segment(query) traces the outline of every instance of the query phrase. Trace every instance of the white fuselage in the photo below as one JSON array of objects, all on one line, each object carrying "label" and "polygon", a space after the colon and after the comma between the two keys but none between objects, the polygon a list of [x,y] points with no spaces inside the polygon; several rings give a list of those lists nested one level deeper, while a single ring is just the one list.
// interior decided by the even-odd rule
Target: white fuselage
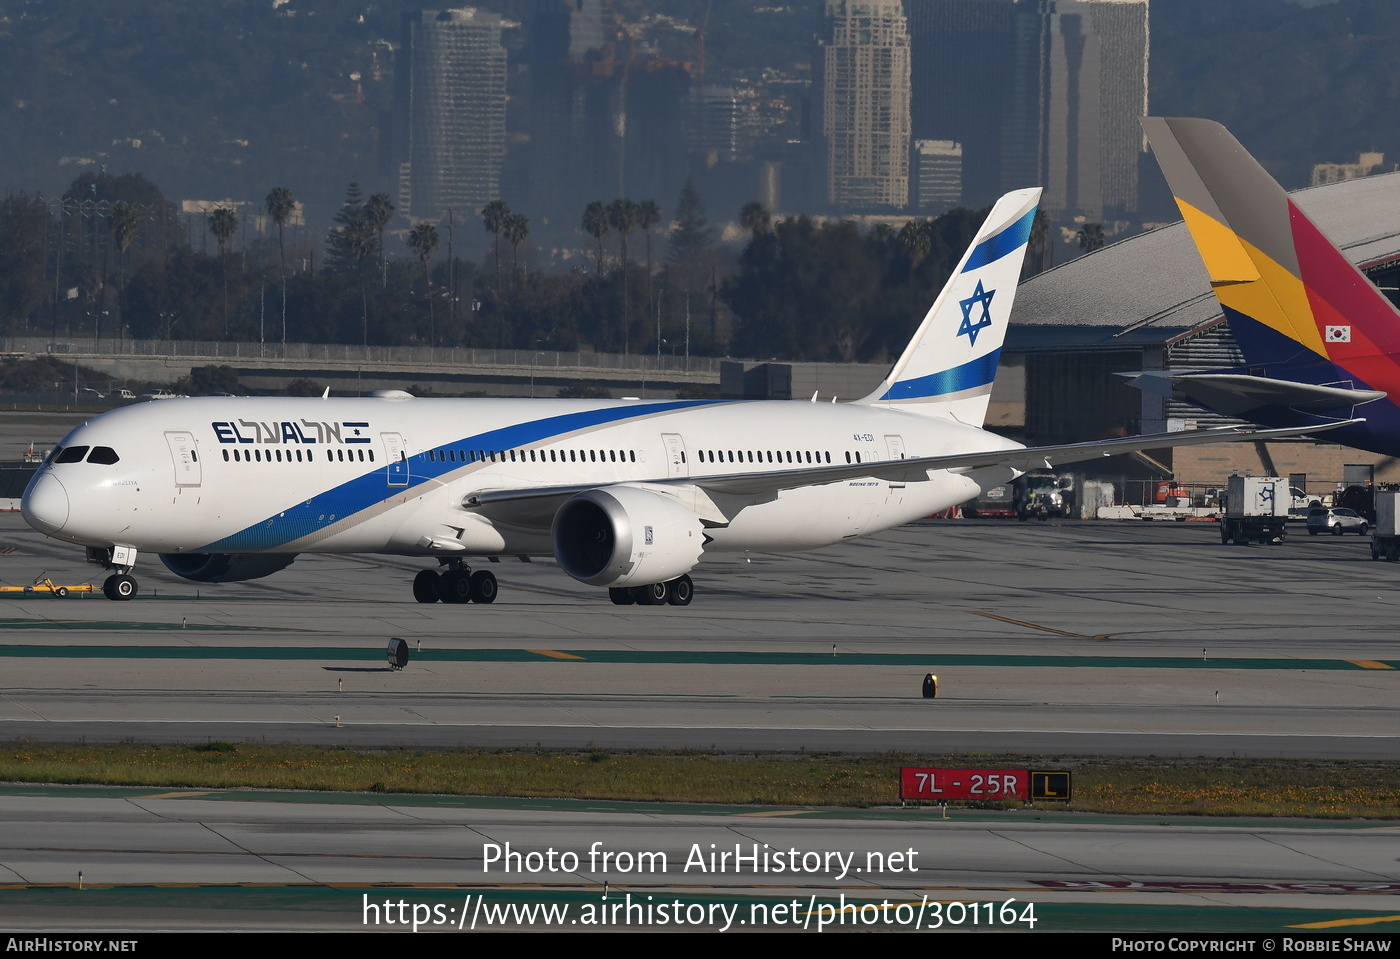
[{"label": "white fuselage", "polygon": [[[806,549],[895,526],[957,504],[1014,474],[1005,468],[967,473],[931,471],[927,481],[902,483],[866,477],[780,489],[764,495],[709,494],[686,479],[768,473],[1017,447],[1009,440],[956,422],[868,405],[765,402],[420,399],[408,398],[201,398],[139,404],[102,415],[74,429],[60,444],[65,452],[87,447],[83,455],[58,453],[41,469],[25,495],[24,516],[40,531],[85,546],[130,548],[161,553],[368,552],[429,556],[550,554],[550,510],[530,511],[529,491],[653,483],[701,515],[717,513],[707,549]],[[480,493],[517,493],[524,500],[501,507],[467,505]]]}]

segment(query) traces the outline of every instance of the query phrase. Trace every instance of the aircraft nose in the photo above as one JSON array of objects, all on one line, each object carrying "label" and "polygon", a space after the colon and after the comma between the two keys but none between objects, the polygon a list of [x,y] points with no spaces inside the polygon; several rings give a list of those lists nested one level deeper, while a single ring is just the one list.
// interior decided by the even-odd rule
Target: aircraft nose
[{"label": "aircraft nose", "polygon": [[22,517],[34,528],[46,533],[58,533],[69,519],[69,497],[63,485],[49,472],[36,477],[24,494],[21,505]]}]

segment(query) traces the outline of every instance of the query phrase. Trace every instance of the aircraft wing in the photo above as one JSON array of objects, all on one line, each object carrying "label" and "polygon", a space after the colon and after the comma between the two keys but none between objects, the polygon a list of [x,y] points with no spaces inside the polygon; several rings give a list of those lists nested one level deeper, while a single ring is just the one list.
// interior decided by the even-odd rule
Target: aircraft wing
[{"label": "aircraft wing", "polygon": [[[904,483],[929,481],[931,471],[948,470],[957,472],[1000,466],[1023,472],[1131,452],[1232,441],[1250,442],[1297,437],[1362,422],[1356,418],[1321,427],[1258,429],[1229,427],[1142,435],[1053,446],[1007,448],[946,455],[771,471],[653,479],[642,481],[647,486],[696,488],[707,493],[753,496],[868,477]],[[512,505],[517,515],[543,517],[572,495],[600,486],[596,484],[475,491],[463,499],[463,508],[475,509]]]}]

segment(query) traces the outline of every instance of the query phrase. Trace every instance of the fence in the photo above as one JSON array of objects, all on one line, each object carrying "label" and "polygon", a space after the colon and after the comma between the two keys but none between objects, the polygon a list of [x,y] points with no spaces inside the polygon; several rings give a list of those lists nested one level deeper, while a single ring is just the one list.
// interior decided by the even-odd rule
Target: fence
[{"label": "fence", "polygon": [[53,341],[43,337],[0,337],[0,349],[7,353],[48,354],[63,356],[155,356],[209,359],[212,364],[258,360],[298,363],[364,363],[382,367],[393,364],[423,366],[508,366],[520,368],[571,368],[679,372],[718,376],[722,358],[644,354],[620,354],[414,346],[367,346],[342,344],[266,343],[211,341],[104,339],[97,344],[90,340]]}]

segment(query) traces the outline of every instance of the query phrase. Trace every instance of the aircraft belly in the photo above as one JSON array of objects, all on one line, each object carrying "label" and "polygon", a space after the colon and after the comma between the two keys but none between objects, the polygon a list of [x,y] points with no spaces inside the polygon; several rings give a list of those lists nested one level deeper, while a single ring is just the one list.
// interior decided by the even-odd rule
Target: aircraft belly
[{"label": "aircraft belly", "polygon": [[874,478],[784,491],[774,501],[746,507],[736,515],[727,528],[711,530],[710,550],[767,549],[810,549],[828,545],[863,534],[893,527],[954,506],[978,494],[977,484],[958,474],[940,473],[928,482],[911,483],[901,487]]}]

